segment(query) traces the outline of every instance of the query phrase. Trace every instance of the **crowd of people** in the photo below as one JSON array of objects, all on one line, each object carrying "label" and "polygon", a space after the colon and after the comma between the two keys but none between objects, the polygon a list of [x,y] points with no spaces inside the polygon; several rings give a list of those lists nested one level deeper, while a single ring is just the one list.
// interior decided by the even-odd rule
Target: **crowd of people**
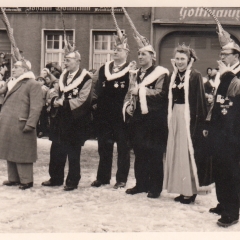
[{"label": "crowd of people", "polygon": [[49,136],[51,142],[49,169],[50,179],[41,184],[46,187],[59,186],[64,185],[64,168],[68,157],[69,168],[64,187],[65,192],[77,189],[81,177],[80,162],[81,148],[89,137],[93,125],[98,143],[99,163],[96,180],[92,182],[91,187],[99,187],[110,183],[113,157],[113,146],[116,141],[118,157],[115,189],[126,187],[130,164],[130,150],[133,149],[135,157],[134,168],[136,185],[126,190],[126,194],[134,195],[140,193],[147,193],[147,198],[158,198],[164,188],[170,193],[180,194],[173,200],[185,204],[189,204],[194,202],[198,194],[210,192],[215,182],[218,205],[208,211],[222,216],[216,224],[225,227],[238,223],[239,216],[240,168],[239,164],[240,126],[239,122],[240,114],[240,47],[231,39],[229,34],[221,27],[218,32],[221,47],[218,68],[208,68],[205,79],[193,66],[198,59],[197,54],[190,46],[181,43],[173,50],[172,73],[167,69],[156,65],[156,53],[149,40],[139,34],[124,7],[123,12],[132,27],[138,50],[138,64],[134,61],[128,62],[128,56],[130,49],[126,36],[118,27],[113,10],[112,13],[117,33],[114,37],[115,41],[112,61],[107,62],[94,74],[80,67],[82,56],[69,42],[65,42],[64,70],[54,63],[46,65],[37,79],[31,71],[31,63],[22,57],[17,47],[13,48],[16,60],[12,69],[12,77],[2,84],[0,91],[2,97],[2,108],[0,114],[0,159],[7,159],[8,179],[3,184],[7,186],[17,186],[24,190],[33,186],[33,164],[37,159],[37,137]]}]

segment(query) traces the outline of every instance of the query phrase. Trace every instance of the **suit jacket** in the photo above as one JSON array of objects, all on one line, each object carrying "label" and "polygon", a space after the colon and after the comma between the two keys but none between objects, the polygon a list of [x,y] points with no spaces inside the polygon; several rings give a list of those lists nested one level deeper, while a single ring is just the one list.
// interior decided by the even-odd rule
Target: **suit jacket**
[{"label": "suit jacket", "polygon": [[9,91],[7,93],[4,99],[2,107],[0,114],[0,159],[4,159],[12,162],[21,163],[31,163],[37,161],[37,151],[36,130],[27,133],[23,133],[24,125],[32,126],[30,127],[35,128],[39,118],[42,107],[42,92],[40,84],[33,79],[27,77],[29,72],[28,72],[24,78],[20,81]]}]

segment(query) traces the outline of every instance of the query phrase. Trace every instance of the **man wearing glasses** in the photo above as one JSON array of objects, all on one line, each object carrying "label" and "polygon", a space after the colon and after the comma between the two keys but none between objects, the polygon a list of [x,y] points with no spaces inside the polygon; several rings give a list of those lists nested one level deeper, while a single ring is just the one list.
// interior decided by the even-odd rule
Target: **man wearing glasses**
[{"label": "man wearing glasses", "polygon": [[130,163],[130,154],[127,139],[127,133],[122,114],[123,102],[129,86],[129,64],[127,61],[129,50],[126,37],[120,33],[116,33],[119,35],[114,35],[115,41],[113,57],[113,61],[106,62],[99,70],[98,77],[93,98],[93,107],[96,112],[95,116],[96,116],[98,144],[98,150],[100,158],[97,175],[97,179],[90,186],[97,187],[106,184],[110,184],[113,155],[113,150],[114,142],[116,142],[118,155],[117,160],[117,165],[118,169],[116,175],[116,183],[114,186],[115,189],[125,187],[129,171]]},{"label": "man wearing glasses", "polygon": [[35,81],[35,77],[31,69],[31,63],[22,57],[14,63],[12,70],[12,77],[8,79],[7,83],[0,89],[1,94],[6,93],[3,103],[0,115],[0,159],[7,159],[8,180],[3,182],[3,185],[8,186],[13,186],[20,185],[19,188],[23,190],[33,187],[33,164],[37,159],[36,125],[38,121],[42,107],[42,93],[40,85]]},{"label": "man wearing glasses", "polygon": [[208,211],[222,216],[217,223],[219,226],[226,227],[230,226],[238,222],[239,216],[239,196],[240,170],[239,166],[240,144],[240,65],[239,61],[240,53],[240,47],[230,38],[228,43],[222,46],[220,56],[221,60],[218,61],[220,77],[220,83],[217,90],[214,106],[212,112],[212,116],[210,124],[209,135],[212,144],[213,154],[213,176],[215,181],[218,204],[215,208],[212,208]]},{"label": "man wearing glasses", "polygon": [[69,163],[68,175],[66,179],[66,184],[63,191],[70,191],[77,188],[81,177],[80,172],[80,157],[81,149],[88,136],[88,128],[90,121],[91,112],[90,107],[92,95],[92,80],[88,71],[80,68],[81,56],[79,52],[74,50],[72,50],[65,54],[64,62],[65,68],[59,79],[59,96],[52,97],[51,104],[51,110],[55,111],[54,124],[52,124],[50,135],[50,139],[52,142],[50,153],[50,161],[49,168],[50,180],[43,182],[42,185],[49,187],[62,185],[64,181],[64,169],[67,158]]}]

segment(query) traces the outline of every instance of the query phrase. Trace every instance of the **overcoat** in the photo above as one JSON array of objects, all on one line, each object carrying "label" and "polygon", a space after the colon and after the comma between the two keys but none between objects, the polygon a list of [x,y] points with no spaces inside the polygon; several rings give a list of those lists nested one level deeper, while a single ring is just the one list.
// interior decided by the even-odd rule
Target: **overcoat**
[{"label": "overcoat", "polygon": [[[0,159],[8,160],[9,161],[19,163],[31,163],[37,161],[37,145],[36,132],[35,128],[39,118],[42,107],[42,92],[40,84],[34,79],[34,75],[32,72],[28,72],[20,76],[21,80],[17,82],[15,86],[9,91],[7,93],[4,99],[2,107],[0,114]],[[31,126],[35,129],[31,132],[23,133],[25,125]]]}]

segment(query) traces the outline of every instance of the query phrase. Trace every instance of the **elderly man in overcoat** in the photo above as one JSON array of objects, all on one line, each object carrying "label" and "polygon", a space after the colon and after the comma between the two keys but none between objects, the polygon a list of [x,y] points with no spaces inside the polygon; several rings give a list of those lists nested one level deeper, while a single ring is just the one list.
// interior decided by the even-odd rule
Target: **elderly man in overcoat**
[{"label": "elderly man in overcoat", "polygon": [[12,70],[12,76],[1,91],[5,91],[6,95],[3,102],[0,117],[0,159],[7,160],[8,180],[3,182],[3,185],[9,186],[20,185],[19,188],[23,190],[33,186],[33,164],[37,159],[36,125],[38,121],[42,107],[42,93],[40,84],[35,80],[35,76],[31,70],[31,63],[24,59],[23,59],[16,62]]}]

